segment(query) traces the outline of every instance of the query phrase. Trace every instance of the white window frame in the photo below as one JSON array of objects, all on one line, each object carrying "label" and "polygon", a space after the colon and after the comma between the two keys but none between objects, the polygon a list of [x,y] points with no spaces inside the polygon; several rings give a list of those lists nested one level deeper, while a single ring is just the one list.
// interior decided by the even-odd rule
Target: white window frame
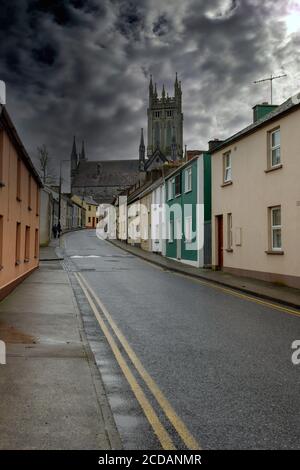
[{"label": "white window frame", "polygon": [[[223,179],[224,183],[231,182],[232,180],[232,167],[231,152],[225,152],[227,153],[223,154]],[[227,159],[229,159],[229,164],[227,160]]]},{"label": "white window frame", "polygon": [[[271,247],[272,251],[282,251],[282,223],[281,216],[282,218],[281,210],[281,206],[275,206],[270,208],[270,216],[271,242]],[[274,244],[274,232],[280,230],[280,233],[281,243],[280,247],[275,247]],[[274,225],[273,222],[273,214],[276,210],[280,210],[280,225]]]},{"label": "white window frame", "polygon": [[[271,168],[275,168],[280,165],[281,165],[281,135],[280,128],[276,128],[278,129],[275,129],[269,133],[270,143],[270,166]],[[275,163],[273,163],[273,152],[279,149],[279,162]],[[272,142],[273,140],[273,135],[277,133],[279,133],[279,144],[273,146]]]},{"label": "white window frame", "polygon": [[184,192],[187,193],[191,191],[192,191],[192,168],[190,165],[185,171],[185,183]]},{"label": "white window frame", "polygon": [[174,178],[172,178],[168,180],[168,201],[174,198],[175,196],[174,191],[175,193],[174,188]]},{"label": "white window frame", "polygon": [[186,217],[185,218],[185,223],[184,227],[185,233],[184,232],[185,239],[185,243],[192,243],[193,234],[192,223],[193,221],[192,216],[188,216]]}]

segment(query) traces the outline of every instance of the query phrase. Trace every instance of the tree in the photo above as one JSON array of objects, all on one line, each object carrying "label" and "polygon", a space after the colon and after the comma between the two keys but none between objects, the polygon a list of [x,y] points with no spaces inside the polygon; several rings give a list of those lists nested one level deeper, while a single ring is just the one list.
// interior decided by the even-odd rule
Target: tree
[{"label": "tree", "polygon": [[50,168],[51,162],[51,158],[49,154],[48,150],[45,144],[41,145],[43,146],[37,148],[39,165],[43,183],[46,184],[46,183],[50,183],[55,179],[55,175],[50,173],[52,173]]}]

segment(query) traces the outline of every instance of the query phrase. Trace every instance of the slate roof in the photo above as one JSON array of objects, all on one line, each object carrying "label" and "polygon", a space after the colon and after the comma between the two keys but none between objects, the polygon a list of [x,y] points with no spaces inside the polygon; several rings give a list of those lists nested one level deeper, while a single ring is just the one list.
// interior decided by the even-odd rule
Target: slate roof
[{"label": "slate roof", "polygon": [[81,193],[88,194],[99,203],[111,202],[119,192],[132,186],[139,179],[139,160],[128,160],[122,160],[90,161],[80,161],[79,165],[74,175],[72,182],[72,190],[78,193],[79,188]]},{"label": "slate roof", "polygon": [[[300,107],[300,104],[295,104],[291,96],[289,99],[272,111],[264,116],[260,119],[223,141],[210,152],[215,153],[220,150],[243,137],[254,132],[257,129],[264,126],[273,121],[291,112]],[[300,92],[297,96],[300,98]]]}]

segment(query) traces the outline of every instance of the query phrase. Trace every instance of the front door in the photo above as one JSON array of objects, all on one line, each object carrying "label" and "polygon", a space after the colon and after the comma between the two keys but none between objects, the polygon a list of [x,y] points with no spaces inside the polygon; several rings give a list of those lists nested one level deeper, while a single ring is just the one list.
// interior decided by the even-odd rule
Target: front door
[{"label": "front door", "polygon": [[223,215],[219,215],[221,216],[217,216],[217,259],[218,257],[217,265],[218,269],[222,269],[223,265]]}]

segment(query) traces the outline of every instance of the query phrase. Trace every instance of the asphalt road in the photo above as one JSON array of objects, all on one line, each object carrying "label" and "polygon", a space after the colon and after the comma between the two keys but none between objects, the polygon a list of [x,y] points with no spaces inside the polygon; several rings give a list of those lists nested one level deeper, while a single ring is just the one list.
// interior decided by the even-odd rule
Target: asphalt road
[{"label": "asphalt road", "polygon": [[[291,364],[292,342],[300,337],[300,317],[222,291],[214,287],[204,286],[195,280],[162,270],[97,238],[94,230],[71,233],[64,237],[66,263],[83,317],[85,328],[103,378],[105,387],[124,446],[129,449],[158,449],[162,447],[162,439],[153,429],[141,403],[133,392],[137,388],[130,385],[95,314],[87,297],[87,293],[110,333],[130,369],[135,380],[162,427],[177,449],[186,449],[189,445],[188,437],[194,438],[202,449],[300,449],[300,366]],[[130,347],[167,402],[160,406],[130,359],[125,345]],[[166,406],[171,406],[170,416],[175,416],[188,428],[180,434],[166,415]],[[100,307],[104,308],[125,338],[126,343],[120,341]],[[99,299],[98,305],[93,294]]]}]

